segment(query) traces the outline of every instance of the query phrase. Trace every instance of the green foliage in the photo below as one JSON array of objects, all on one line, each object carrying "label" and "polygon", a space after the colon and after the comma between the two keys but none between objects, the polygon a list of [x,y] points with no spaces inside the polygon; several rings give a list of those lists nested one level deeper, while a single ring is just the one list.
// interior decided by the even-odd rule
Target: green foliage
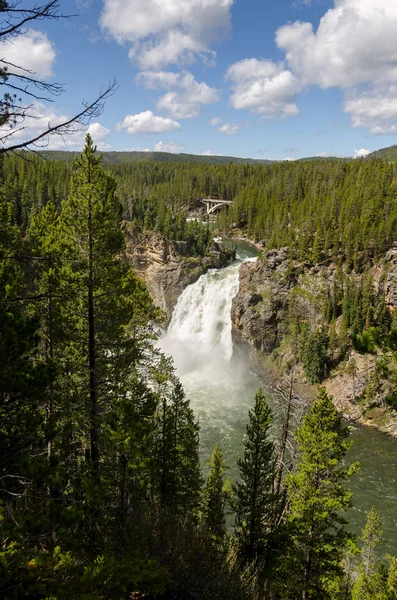
[{"label": "green foliage", "polygon": [[380,334],[379,329],[375,328],[371,328],[367,331],[362,331],[360,334],[354,335],[352,339],[354,348],[359,352],[363,354],[368,353],[375,354],[377,347],[380,343],[379,334]]},{"label": "green foliage", "polygon": [[[367,521],[361,538],[360,561],[358,567],[358,576],[352,587],[352,600],[386,600],[391,597],[388,593],[393,584],[389,585],[390,580],[387,568],[385,564],[379,560],[379,547],[385,542],[382,538],[382,524],[375,507],[373,506],[367,515]],[[393,579],[393,571],[391,568],[391,574]]]},{"label": "green foliage", "polygon": [[[225,220],[224,226],[230,228],[234,222],[252,238],[266,241],[267,248],[290,246],[292,258],[317,261],[336,259],[359,271],[369,257],[378,258],[389,248],[397,236],[396,198],[393,166],[380,160],[352,161],[316,161],[268,164],[210,164],[147,162],[150,157],[145,153],[146,162],[132,162],[127,152],[118,163],[116,154],[109,153],[109,169],[118,181],[120,198],[123,206],[123,217],[141,226],[156,230],[173,240],[185,240],[192,245],[192,252],[202,252],[202,248],[211,240],[207,227],[201,231],[203,242],[195,249],[190,228],[198,227],[185,221],[186,210],[202,208],[201,198],[213,195],[234,201],[228,212],[219,217]],[[10,191],[15,217],[26,227],[33,212],[39,212],[49,199],[57,206],[67,196],[70,170],[70,162],[32,158],[29,164],[12,155],[5,158],[5,183]],[[381,215],[382,227],[378,226]]]},{"label": "green foliage", "polygon": [[235,489],[234,509],[236,514],[235,524],[241,553],[246,559],[252,559],[264,554],[267,544],[267,539],[273,527],[276,504],[273,489],[275,471],[274,456],[274,444],[269,438],[269,430],[271,422],[271,412],[261,388],[256,394],[254,407],[249,413],[249,422],[247,426],[247,438],[244,445],[244,457],[237,462],[239,470],[241,481],[236,484]]},{"label": "green foliage", "polygon": [[299,459],[296,470],[287,477],[287,490],[290,509],[289,519],[292,529],[292,536],[286,564],[290,579],[286,586],[293,582],[293,597],[306,598],[333,598],[330,588],[332,581],[342,573],[340,563],[351,535],[345,530],[346,520],[343,514],[351,504],[351,493],[345,489],[344,483],[357,469],[357,465],[346,466],[343,461],[350,444],[347,439],[349,435],[324,388],[320,388],[318,397],[297,432]]},{"label": "green foliage", "polygon": [[157,413],[157,419],[156,436],[157,440],[153,467],[154,471],[153,478],[154,488],[158,493],[162,507],[169,510],[171,514],[193,516],[198,510],[199,506],[202,480],[198,454],[199,438],[199,429],[180,382],[176,380],[169,395],[163,388],[159,395],[159,405]]},{"label": "green foliage", "polygon": [[204,490],[203,501],[203,520],[206,526],[216,540],[222,541],[226,533],[225,505],[226,499],[224,488],[224,477],[227,466],[224,459],[222,449],[218,443],[213,450],[209,463],[210,465],[210,470]]},{"label": "green foliage", "polygon": [[89,564],[76,558],[71,552],[63,552],[59,545],[50,551],[34,549],[30,554],[26,553],[20,545],[12,543],[0,549],[0,593],[4,600],[26,599],[71,600],[78,598],[85,600],[109,600],[130,597],[140,589],[155,595],[164,594],[169,578],[168,570],[153,561],[143,561],[137,556],[122,556],[109,553],[94,558]]},{"label": "green foliage", "polygon": [[328,336],[324,330],[308,332],[304,330],[301,336],[301,344],[300,357],[302,361],[306,377],[311,384],[320,383],[326,375],[327,367],[327,357],[329,340]]},{"label": "green foliage", "polygon": [[[225,478],[225,462],[219,445],[212,454],[210,474],[204,486],[199,463],[199,428],[171,362],[154,347],[156,337],[150,323],[158,317],[145,286],[120,258],[124,248],[122,218],[133,219],[138,227],[154,229],[193,254],[203,254],[212,238],[207,228],[185,219],[188,210],[200,207],[201,197],[215,194],[234,201],[229,213],[224,212],[218,222],[227,230],[234,221],[250,235],[276,246],[290,244],[289,256],[319,261],[339,256],[335,279],[324,296],[324,316],[331,329],[311,330],[291,308],[290,329],[310,382],[320,381],[326,374],[329,344],[333,353],[341,342],[347,347],[352,339],[368,352],[372,344],[397,352],[397,341],[383,293],[376,295],[363,252],[372,259],[384,250],[395,235],[395,199],[390,168],[377,160],[348,164],[323,161],[296,165],[120,164],[117,156],[106,172],[89,136],[83,154],[73,163],[5,157],[4,188],[0,192],[0,515],[3,544],[0,551],[0,594],[3,598],[118,600],[135,597],[228,600],[338,598],[353,585],[353,595],[390,600],[397,595],[396,559],[373,559],[380,537],[378,520],[373,512],[363,535],[360,562],[349,581],[347,548],[351,536],[346,532],[344,514],[352,497],[343,484],[356,469],[342,464],[349,446],[348,435],[323,388],[297,433],[298,454],[284,452],[286,478],[277,479],[273,443],[270,438],[271,413],[261,389],[249,414],[243,458],[238,462],[241,480],[233,487]],[[235,507],[236,536],[228,537],[224,505]],[[394,370],[389,361],[382,360],[377,371],[388,375],[393,393]],[[383,210],[384,228],[374,229],[374,215]],[[288,416],[282,442],[286,446],[290,421]],[[355,269],[348,282],[346,268]],[[354,376],[354,360],[348,366]]]},{"label": "green foliage", "polygon": [[[68,199],[63,202],[60,213],[51,201],[31,218],[24,242],[9,200],[0,197],[1,227],[4,235],[0,236],[0,415],[1,419],[0,436],[0,515],[5,545],[0,556],[1,596],[7,598],[126,598],[133,594],[166,595],[179,575],[169,568],[169,555],[162,552],[161,540],[175,530],[186,536],[195,513],[197,526],[202,481],[198,458],[198,428],[182,388],[170,368],[162,368],[160,354],[153,347],[155,336],[150,323],[157,315],[145,286],[119,257],[125,243],[121,227],[122,207],[116,195],[116,180],[104,171],[89,136],[84,151],[75,164]],[[166,389],[166,444],[168,455],[158,485],[158,441],[163,434],[161,389]],[[162,503],[172,516],[165,534],[149,520]],[[213,562],[225,575],[229,572],[224,556],[215,551]],[[210,544],[210,536],[202,534],[201,551]]]}]

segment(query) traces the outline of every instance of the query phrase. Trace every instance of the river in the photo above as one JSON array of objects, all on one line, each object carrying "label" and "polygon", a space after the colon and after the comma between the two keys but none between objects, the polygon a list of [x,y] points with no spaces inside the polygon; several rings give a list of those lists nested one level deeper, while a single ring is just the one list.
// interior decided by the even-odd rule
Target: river
[{"label": "river", "polygon": [[[243,260],[255,260],[257,252],[247,244],[239,243],[237,249],[237,260],[223,269],[211,270],[183,292],[179,299],[167,332],[160,342],[162,350],[173,357],[177,373],[200,423],[200,450],[204,469],[216,443],[220,441],[229,467],[228,474],[234,481],[238,476],[236,461],[242,454],[248,410],[252,407],[256,390],[264,385],[252,371],[248,358],[236,357],[233,353],[230,313],[232,300],[238,289],[238,270]],[[374,430],[353,426],[351,434],[353,444],[347,458],[350,462],[360,461],[360,472],[351,478],[349,485],[353,493],[353,508],[348,512],[349,526],[358,536],[365,523],[366,513],[372,505],[376,506],[384,525],[384,536],[388,545],[384,550],[397,556],[397,442]],[[264,388],[276,417],[278,404],[272,390]]]}]

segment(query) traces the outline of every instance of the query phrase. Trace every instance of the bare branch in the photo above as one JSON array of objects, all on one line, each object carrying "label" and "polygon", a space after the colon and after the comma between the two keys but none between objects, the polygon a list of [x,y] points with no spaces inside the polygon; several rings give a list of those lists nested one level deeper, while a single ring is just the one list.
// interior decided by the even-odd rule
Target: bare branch
[{"label": "bare branch", "polygon": [[50,135],[70,135],[78,131],[72,127],[77,124],[85,128],[91,119],[97,118],[102,114],[105,100],[112,96],[117,88],[117,83],[114,79],[109,85],[105,91],[101,92],[97,99],[89,104],[83,102],[84,109],[79,113],[73,117],[63,122],[52,126],[49,122],[45,131],[28,140],[5,147],[0,147],[0,154],[31,146],[36,144]]},{"label": "bare branch", "polygon": [[[48,102],[53,102],[53,99],[46,97],[42,97],[29,91],[27,87],[26,88],[22,88],[18,86],[16,86],[7,82],[6,84],[1,84],[0,82],[0,85],[6,85],[7,87],[8,88],[27,95],[36,99],[36,100],[40,100]],[[59,95],[62,91],[62,89],[56,94]]]},{"label": "bare branch", "polygon": [[66,15],[58,14],[59,4],[59,0],[53,0],[43,5],[36,5],[30,9],[19,9],[11,7],[8,7],[3,11],[12,17],[4,20],[6,26],[4,29],[0,29],[0,39],[3,40],[11,36],[16,36],[22,33],[20,30],[32,21],[46,19],[53,19],[70,18],[76,15]]},{"label": "bare branch", "polygon": [[[19,80],[28,84],[32,84],[38,89],[47,91],[53,95],[57,96],[61,94],[65,89],[64,84],[54,83],[49,83],[45,82],[20,74],[7,71],[7,81],[0,82],[0,85],[4,85],[8,87],[11,87],[8,81],[9,77],[14,77]],[[15,88],[21,91],[26,91],[21,88]],[[21,67],[16,66],[17,69]],[[0,62],[4,62],[2,59]]]}]

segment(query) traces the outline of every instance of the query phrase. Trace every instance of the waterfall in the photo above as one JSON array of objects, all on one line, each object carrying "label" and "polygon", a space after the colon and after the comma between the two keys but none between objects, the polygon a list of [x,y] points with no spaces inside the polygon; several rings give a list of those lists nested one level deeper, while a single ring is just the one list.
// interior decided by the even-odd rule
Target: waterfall
[{"label": "waterfall", "polygon": [[190,342],[196,353],[207,354],[215,349],[226,359],[230,359],[232,354],[232,343],[230,314],[233,297],[238,293],[238,273],[234,269],[230,273],[230,269],[212,271],[200,277],[198,281],[185,290],[180,297],[174,312],[167,335],[173,339],[183,343]]},{"label": "waterfall", "polygon": [[172,355],[179,375],[182,376],[188,373],[197,377],[208,377],[212,380],[221,378],[229,368],[233,352],[231,314],[232,301],[238,291],[239,280],[238,273],[241,262],[241,258],[225,268],[212,270],[201,276],[197,282],[187,287],[179,298],[166,334],[160,343],[161,349],[168,354]]},{"label": "waterfall", "polygon": [[200,422],[200,446],[204,469],[207,460],[217,442],[221,442],[225,455],[231,466],[229,474],[234,478],[238,477],[234,459],[240,455],[248,411],[252,406],[254,396],[259,386],[257,379],[250,371],[249,361],[233,355],[231,312],[232,301],[237,293],[239,283],[238,274],[242,261],[250,258],[253,254],[251,249],[245,250],[239,248],[239,259],[222,269],[211,270],[199,278],[197,282],[187,287],[179,298],[167,331],[159,341],[159,347],[166,354],[172,356],[177,374],[181,381],[197,418]]},{"label": "waterfall", "polygon": [[199,377],[207,377],[216,378],[230,361],[233,351],[230,313],[232,301],[238,290],[238,273],[239,263],[235,263],[224,269],[212,270],[201,276],[197,282],[187,287],[181,295],[174,310],[171,322],[165,335],[160,344],[162,350],[172,355],[179,375],[194,373]]}]

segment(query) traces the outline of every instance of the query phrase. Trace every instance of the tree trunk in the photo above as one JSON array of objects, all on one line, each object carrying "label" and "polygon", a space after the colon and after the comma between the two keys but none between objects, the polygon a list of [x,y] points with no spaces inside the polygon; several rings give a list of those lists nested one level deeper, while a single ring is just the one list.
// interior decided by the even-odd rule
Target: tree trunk
[{"label": "tree trunk", "polygon": [[94,302],[93,244],[92,231],[91,197],[89,203],[89,245],[88,300],[88,332],[89,354],[89,368],[90,402],[90,432],[92,472],[94,481],[98,481],[99,469],[98,414],[98,395],[96,371],[95,315]]},{"label": "tree trunk", "polygon": [[278,496],[280,492],[285,458],[286,448],[288,439],[288,435],[292,403],[293,383],[293,377],[291,374],[290,388],[289,392],[287,408],[287,412],[284,420],[282,434],[279,461],[276,478],[275,485],[275,495]]}]

